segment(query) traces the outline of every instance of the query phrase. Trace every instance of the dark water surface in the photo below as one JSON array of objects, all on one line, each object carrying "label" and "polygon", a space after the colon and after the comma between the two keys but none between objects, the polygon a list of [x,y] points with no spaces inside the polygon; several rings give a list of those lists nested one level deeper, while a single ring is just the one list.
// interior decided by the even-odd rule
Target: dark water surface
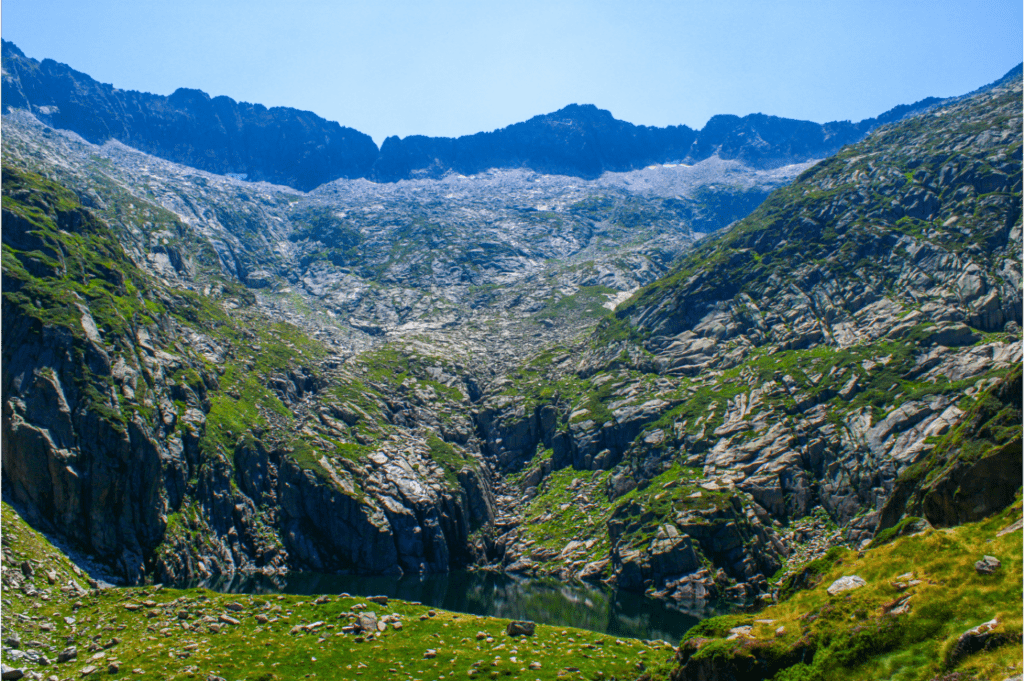
[{"label": "dark water surface", "polygon": [[283,576],[238,576],[185,585],[192,587],[200,586],[218,592],[256,594],[278,593],[307,595],[322,594],[382,595],[462,613],[532,621],[558,626],[571,626],[615,636],[645,639],[661,639],[677,645],[681,636],[702,618],[726,612],[706,609],[696,614],[687,612],[672,604],[638,594],[612,590],[596,586],[564,583],[554,579],[537,579],[480,571],[458,571],[440,575],[392,577],[380,576],[373,577],[308,573],[293,573]]}]

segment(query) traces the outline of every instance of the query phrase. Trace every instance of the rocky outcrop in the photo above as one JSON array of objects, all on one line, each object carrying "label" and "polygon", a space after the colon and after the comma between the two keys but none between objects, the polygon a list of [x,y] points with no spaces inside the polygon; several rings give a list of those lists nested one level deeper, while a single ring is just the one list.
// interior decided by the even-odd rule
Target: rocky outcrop
[{"label": "rocky outcrop", "polygon": [[963,417],[957,430],[948,434],[925,459],[903,472],[881,512],[878,529],[885,530],[896,525],[904,516],[921,516],[934,526],[947,527],[980,520],[1012,503],[1021,484],[1022,462],[1020,424],[1022,420],[1021,401],[1021,368],[1019,363],[1016,368],[984,393],[972,409]]}]

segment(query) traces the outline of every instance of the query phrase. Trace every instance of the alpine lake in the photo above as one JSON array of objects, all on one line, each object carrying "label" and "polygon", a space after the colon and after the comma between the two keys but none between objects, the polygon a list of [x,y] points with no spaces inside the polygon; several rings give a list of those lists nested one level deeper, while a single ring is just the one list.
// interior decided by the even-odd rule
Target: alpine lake
[{"label": "alpine lake", "polygon": [[175,585],[182,588],[203,588],[222,593],[311,595],[315,594],[369,596],[380,595],[460,613],[528,621],[555,626],[575,627],[613,636],[647,640],[661,640],[677,645],[684,633],[704,618],[736,611],[737,605],[728,603],[678,604],[637,593],[622,591],[599,585],[564,582],[553,578],[536,578],[484,570],[463,571],[417,576],[365,576],[296,572],[280,575],[237,575]]}]

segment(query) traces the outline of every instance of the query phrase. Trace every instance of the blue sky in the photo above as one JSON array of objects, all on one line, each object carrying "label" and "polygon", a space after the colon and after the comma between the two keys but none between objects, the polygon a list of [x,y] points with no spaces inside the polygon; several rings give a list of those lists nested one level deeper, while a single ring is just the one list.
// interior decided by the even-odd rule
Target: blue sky
[{"label": "blue sky", "polygon": [[246,101],[305,109],[372,135],[378,144],[388,135],[460,135],[498,128],[573,103],[593,103],[632,123],[654,125],[686,124],[699,129],[715,113],[760,113],[818,121],[866,118],[924,97],[962,94],[997,78],[1022,60],[1024,13],[1020,0],[865,0],[842,2],[819,0],[701,0],[611,2],[602,0],[387,2],[133,0],[3,0],[0,32],[33,59],[53,58],[117,87],[167,94],[182,86]]}]

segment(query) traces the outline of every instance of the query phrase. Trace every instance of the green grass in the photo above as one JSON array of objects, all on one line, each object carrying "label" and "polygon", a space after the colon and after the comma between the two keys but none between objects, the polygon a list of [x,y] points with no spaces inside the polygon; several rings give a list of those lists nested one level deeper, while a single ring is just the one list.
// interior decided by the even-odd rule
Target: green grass
[{"label": "green grass", "polygon": [[431,433],[427,438],[427,444],[431,459],[443,469],[446,482],[453,487],[458,487],[458,472],[466,466],[476,467],[475,460],[463,452],[461,448],[457,449]]},{"label": "green grass", "polygon": [[[792,593],[786,601],[767,608],[741,623],[736,618],[707,620],[688,632],[687,639],[710,637],[716,643],[699,648],[698,656],[724,658],[755,655],[765,659],[782,659],[798,645],[814,649],[813,658],[773,677],[778,681],[786,679],[822,680],[837,678],[859,680],[884,678],[902,681],[926,681],[953,670],[999,680],[1020,670],[1021,649],[1022,547],[1020,530],[997,537],[996,533],[1022,515],[1020,496],[1012,507],[984,521],[900,538],[860,554],[850,549],[833,549],[826,557],[809,566],[820,578],[814,587]],[[945,664],[959,634],[993,617],[1000,620],[999,630],[1008,635],[1011,643],[967,658],[951,669]],[[845,575],[859,575],[868,585],[830,597],[826,590],[832,582]],[[1003,564],[995,575],[979,575],[973,565],[984,554],[996,556]],[[883,607],[909,594],[910,613],[896,616],[885,614]],[[898,576],[910,571],[922,582],[902,592],[894,585]],[[730,628],[741,624],[753,625],[752,637],[724,640]]]},{"label": "green grass", "polygon": [[[332,595],[318,604],[316,596],[274,595],[227,595],[200,589],[112,588],[69,597],[57,588],[73,578],[87,590],[87,575],[77,576],[70,562],[3,503],[4,542],[15,564],[29,558],[36,561],[33,585],[48,594],[48,600],[30,597],[4,583],[5,612],[3,638],[17,633],[24,640],[35,640],[52,660],[66,645],[66,637],[73,636],[79,659],[40,671],[74,679],[90,664],[99,667],[98,675],[116,680],[141,677],[173,680],[204,679],[212,673],[232,681],[271,681],[310,678],[346,680],[367,679],[550,679],[625,679],[638,675],[637,663],[666,667],[671,649],[572,628],[538,625],[535,636],[515,639],[504,634],[508,620],[455,613],[392,599],[385,607],[357,597],[345,598]],[[401,621],[400,631],[392,625],[372,638],[340,631],[361,604],[381,618],[388,615]],[[223,624],[217,633],[210,628],[223,614],[234,618],[239,624]],[[97,652],[88,651],[92,641],[103,647],[116,636],[119,642]],[[49,586],[44,573],[52,568],[57,574],[57,584]],[[120,671],[108,675],[107,664],[116,659]],[[54,631],[41,631],[39,623],[53,622]],[[20,621],[16,615],[31,615],[32,620]],[[64,617],[74,617],[74,625],[65,624]],[[188,613],[187,619],[178,619],[180,610]],[[228,609],[228,604],[238,604],[240,611]],[[424,657],[428,650],[436,651],[433,658]],[[102,651],[99,661],[90,659]]]}]

